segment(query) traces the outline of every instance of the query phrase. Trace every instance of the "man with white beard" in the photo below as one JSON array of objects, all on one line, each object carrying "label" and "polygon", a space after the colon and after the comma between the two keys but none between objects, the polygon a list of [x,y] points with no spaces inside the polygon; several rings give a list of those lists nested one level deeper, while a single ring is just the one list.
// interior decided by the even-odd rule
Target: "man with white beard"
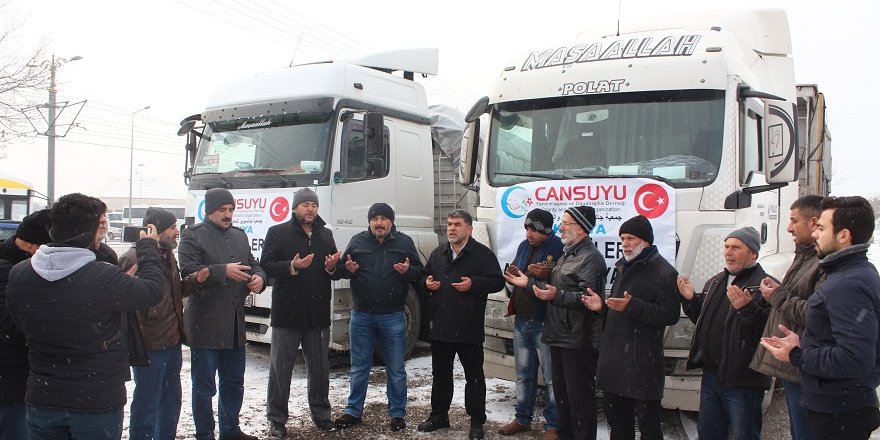
[{"label": "man with white beard", "polygon": [[663,338],[666,326],[675,324],[679,318],[680,298],[676,283],[677,271],[659,252],[655,245],[652,226],[646,217],[639,215],[624,222],[619,229],[624,256],[616,264],[616,275],[610,294],[603,304],[601,297],[591,290],[582,299],[588,309],[605,314],[605,326],[601,337],[595,387],[604,391],[603,407],[613,438],[635,439],[634,413],[638,418],[638,424],[642,439],[663,439],[660,416],[664,383]]}]

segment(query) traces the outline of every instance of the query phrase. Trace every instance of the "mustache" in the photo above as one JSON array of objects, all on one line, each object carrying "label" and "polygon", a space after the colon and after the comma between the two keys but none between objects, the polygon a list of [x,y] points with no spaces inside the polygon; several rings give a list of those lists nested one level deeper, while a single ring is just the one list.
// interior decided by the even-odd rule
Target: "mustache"
[{"label": "mustache", "polygon": [[221,220],[221,221],[226,222],[230,222],[232,221],[231,217],[223,217]]}]

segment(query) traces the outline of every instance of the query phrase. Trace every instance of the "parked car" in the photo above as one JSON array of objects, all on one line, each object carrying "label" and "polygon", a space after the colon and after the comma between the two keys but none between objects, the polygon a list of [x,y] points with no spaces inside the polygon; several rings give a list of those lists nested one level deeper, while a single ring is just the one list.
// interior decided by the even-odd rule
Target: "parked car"
[{"label": "parked car", "polygon": [[6,240],[8,238],[12,236],[16,233],[20,221],[4,219],[5,220],[0,220],[0,241]]}]

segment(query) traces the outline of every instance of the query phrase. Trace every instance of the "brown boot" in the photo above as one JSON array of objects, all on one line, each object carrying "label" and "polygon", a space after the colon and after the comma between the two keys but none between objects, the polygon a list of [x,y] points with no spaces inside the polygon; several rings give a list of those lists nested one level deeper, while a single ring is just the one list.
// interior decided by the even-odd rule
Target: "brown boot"
[{"label": "brown boot", "polygon": [[558,433],[556,428],[550,428],[545,431],[543,436],[542,439],[545,440],[558,440]]},{"label": "brown boot", "polygon": [[519,423],[515,418],[514,420],[500,428],[498,432],[502,435],[512,435],[520,432],[527,431],[531,429],[530,425],[523,424]]}]

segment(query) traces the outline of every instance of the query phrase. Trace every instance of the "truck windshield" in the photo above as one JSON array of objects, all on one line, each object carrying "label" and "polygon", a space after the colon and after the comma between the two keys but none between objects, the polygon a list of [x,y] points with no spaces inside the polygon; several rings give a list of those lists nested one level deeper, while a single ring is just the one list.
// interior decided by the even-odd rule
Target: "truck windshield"
[{"label": "truck windshield", "polygon": [[715,90],[687,90],[558,97],[496,104],[493,110],[489,141],[488,180],[494,186],[505,186],[547,178],[560,179],[611,176],[658,176],[674,187],[696,187],[708,185],[716,178],[721,159],[724,112],[724,92]]},{"label": "truck windshield", "polygon": [[332,117],[332,112],[321,112],[266,116],[246,119],[212,122],[205,127],[193,168],[193,175],[218,174],[225,177],[248,176],[265,173],[285,175],[324,175],[329,155],[328,148]]}]

